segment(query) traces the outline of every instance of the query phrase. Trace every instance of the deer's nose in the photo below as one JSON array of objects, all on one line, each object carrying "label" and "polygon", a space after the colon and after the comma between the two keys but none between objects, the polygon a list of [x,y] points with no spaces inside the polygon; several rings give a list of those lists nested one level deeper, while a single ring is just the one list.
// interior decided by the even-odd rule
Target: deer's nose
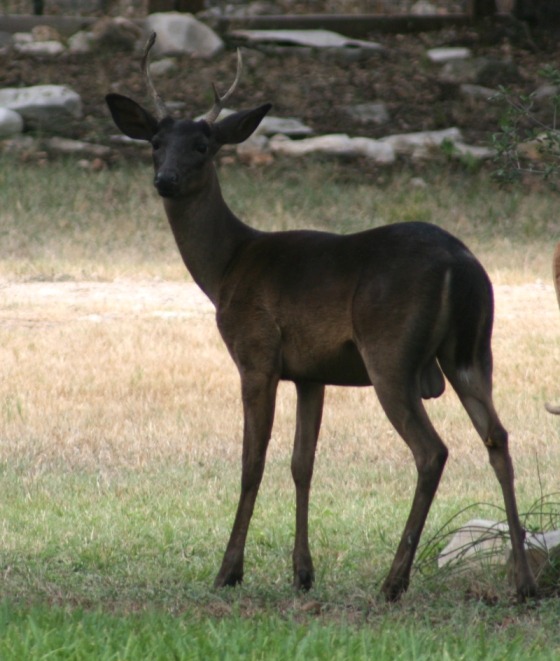
[{"label": "deer's nose", "polygon": [[163,197],[172,197],[178,193],[179,187],[179,178],[176,172],[169,171],[159,171],[154,178],[154,184],[159,193]]}]

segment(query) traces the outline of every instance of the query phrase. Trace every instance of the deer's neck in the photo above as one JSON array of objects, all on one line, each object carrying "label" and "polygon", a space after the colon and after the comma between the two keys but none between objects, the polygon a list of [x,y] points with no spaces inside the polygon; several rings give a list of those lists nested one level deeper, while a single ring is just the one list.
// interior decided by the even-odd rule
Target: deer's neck
[{"label": "deer's neck", "polygon": [[215,305],[218,298],[221,280],[228,265],[241,245],[257,235],[258,231],[246,225],[233,214],[223,199],[216,172],[213,168],[207,185],[198,192],[183,198],[164,198],[164,207],[183,261],[195,281]]}]

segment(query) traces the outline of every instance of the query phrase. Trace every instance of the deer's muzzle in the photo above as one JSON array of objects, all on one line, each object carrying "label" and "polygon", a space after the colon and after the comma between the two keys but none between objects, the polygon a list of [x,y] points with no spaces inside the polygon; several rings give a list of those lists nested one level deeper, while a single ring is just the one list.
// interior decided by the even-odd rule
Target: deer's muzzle
[{"label": "deer's muzzle", "polygon": [[179,191],[179,178],[177,174],[173,172],[167,172],[163,171],[157,173],[154,179],[154,184],[159,194],[163,197],[173,197],[177,195]]}]

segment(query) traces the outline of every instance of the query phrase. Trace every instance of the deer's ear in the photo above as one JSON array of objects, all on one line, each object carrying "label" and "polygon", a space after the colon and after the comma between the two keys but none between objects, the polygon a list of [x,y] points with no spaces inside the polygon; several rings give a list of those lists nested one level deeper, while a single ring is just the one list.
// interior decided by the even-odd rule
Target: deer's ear
[{"label": "deer's ear", "polygon": [[272,104],[266,104],[255,109],[242,111],[234,113],[215,123],[213,127],[216,140],[220,146],[226,144],[235,144],[240,143],[247,139],[256,129],[264,117],[271,108]]},{"label": "deer's ear", "polygon": [[158,122],[151,114],[134,101],[124,96],[117,94],[110,94],[106,96],[106,102],[116,125],[126,136],[136,139],[150,141],[157,131]]}]

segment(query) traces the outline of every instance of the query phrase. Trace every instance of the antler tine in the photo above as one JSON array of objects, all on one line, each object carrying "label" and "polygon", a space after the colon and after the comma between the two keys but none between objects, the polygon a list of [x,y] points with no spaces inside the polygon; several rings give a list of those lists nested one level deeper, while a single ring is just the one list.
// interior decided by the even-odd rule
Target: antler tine
[{"label": "antler tine", "polygon": [[227,92],[222,96],[220,96],[214,83],[211,84],[214,92],[214,103],[211,109],[204,115],[203,120],[212,125],[215,122],[224,106],[225,102],[232,96],[236,89],[241,78],[243,68],[241,51],[238,47],[237,52],[237,70],[235,80]]},{"label": "antler tine", "polygon": [[157,36],[156,32],[152,32],[146,43],[143,56],[142,58],[141,67],[148,90],[156,107],[156,114],[158,119],[160,120],[169,115],[169,112],[160,96],[156,90],[151,77],[148,64],[150,51],[156,40]]}]

